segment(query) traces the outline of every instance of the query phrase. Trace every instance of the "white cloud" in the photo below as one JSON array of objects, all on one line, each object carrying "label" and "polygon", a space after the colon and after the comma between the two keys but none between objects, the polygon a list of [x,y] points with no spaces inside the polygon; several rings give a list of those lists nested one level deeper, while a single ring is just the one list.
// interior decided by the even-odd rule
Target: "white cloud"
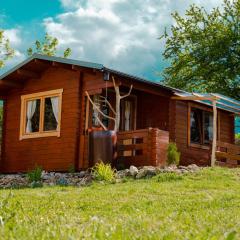
[{"label": "white cloud", "polygon": [[156,39],[164,32],[165,26],[170,26],[172,22],[171,12],[176,11],[183,13],[190,4],[195,3],[210,9],[221,4],[221,0],[174,0],[147,0],[143,1],[139,0],[79,0],[61,0],[61,4],[65,9],[65,13],[59,15],[54,18],[48,18],[43,21],[47,32],[59,39],[61,48],[71,47],[73,51],[72,57],[79,59],[98,62],[117,69],[142,76],[146,75],[150,75],[154,76],[154,72],[160,69],[160,65],[164,65],[161,55],[161,51],[164,43]]},{"label": "white cloud", "polygon": [[7,29],[4,31],[4,35],[11,41],[11,45],[14,47],[18,47],[21,43],[22,41],[20,35],[20,30],[19,28],[15,28],[13,29]]}]

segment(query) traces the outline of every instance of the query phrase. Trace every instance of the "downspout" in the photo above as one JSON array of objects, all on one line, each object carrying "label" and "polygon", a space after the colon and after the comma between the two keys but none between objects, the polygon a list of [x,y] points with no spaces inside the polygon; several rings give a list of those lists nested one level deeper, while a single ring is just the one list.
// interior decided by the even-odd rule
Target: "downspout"
[{"label": "downspout", "polygon": [[83,113],[82,106],[84,106],[83,85],[83,73],[81,70],[79,73],[79,77],[78,96],[78,118],[78,122],[76,130],[76,136],[75,155],[75,170],[78,171],[79,171],[82,166],[80,166],[80,162],[83,155],[80,151],[81,150],[80,146],[81,142],[81,134],[83,134],[83,127],[82,129],[83,123],[82,124]]}]

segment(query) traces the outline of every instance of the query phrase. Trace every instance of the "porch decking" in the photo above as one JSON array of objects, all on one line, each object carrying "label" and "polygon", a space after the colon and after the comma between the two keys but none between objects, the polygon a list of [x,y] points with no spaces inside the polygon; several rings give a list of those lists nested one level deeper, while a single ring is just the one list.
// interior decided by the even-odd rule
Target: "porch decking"
[{"label": "porch decking", "polygon": [[[167,149],[169,141],[169,132],[167,131],[160,130],[157,128],[150,128],[146,129],[143,129],[131,131],[124,131],[117,134],[116,154],[113,158],[112,164],[115,167],[129,167],[130,165],[141,166],[147,166],[145,165],[154,166],[161,166],[165,165],[167,158]],[[85,144],[81,146],[82,158],[85,170],[86,169],[93,166],[97,162],[89,161],[89,135],[81,135],[82,143]],[[91,162],[91,165],[88,163]]]},{"label": "porch decking", "polygon": [[239,145],[231,144],[223,142],[217,142],[217,143],[216,160],[217,158],[216,164],[220,166],[229,167],[240,167],[240,147]]},{"label": "porch decking", "polygon": [[125,167],[129,167],[130,165],[141,166],[146,165],[157,166],[161,166],[165,165],[167,157],[167,148],[169,141],[169,132],[167,131],[160,130],[157,128],[147,128],[149,129],[144,129],[132,131],[119,132],[117,136],[117,163],[123,163]]}]

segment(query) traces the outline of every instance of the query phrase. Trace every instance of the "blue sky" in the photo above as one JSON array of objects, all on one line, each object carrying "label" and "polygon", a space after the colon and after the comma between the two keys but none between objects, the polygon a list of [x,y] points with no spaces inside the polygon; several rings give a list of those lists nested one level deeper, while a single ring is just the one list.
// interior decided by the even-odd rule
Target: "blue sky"
[{"label": "blue sky", "polygon": [[157,81],[161,79],[156,73],[162,71],[168,64],[161,55],[164,48],[164,42],[157,39],[163,32],[165,27],[169,27],[173,22],[170,12],[177,11],[183,14],[187,7],[193,3],[203,6],[209,10],[221,4],[222,0],[127,0],[31,0],[2,0],[0,7],[0,28],[6,29],[6,34],[9,38],[13,46],[16,50],[16,54],[15,58],[8,62],[5,68],[0,71],[3,72],[26,58],[26,49],[32,45],[35,40],[43,37],[45,32],[57,37],[60,42],[59,48],[60,52],[67,47],[71,47],[73,52],[71,58],[101,63],[109,67],[146,78],[150,80]]}]

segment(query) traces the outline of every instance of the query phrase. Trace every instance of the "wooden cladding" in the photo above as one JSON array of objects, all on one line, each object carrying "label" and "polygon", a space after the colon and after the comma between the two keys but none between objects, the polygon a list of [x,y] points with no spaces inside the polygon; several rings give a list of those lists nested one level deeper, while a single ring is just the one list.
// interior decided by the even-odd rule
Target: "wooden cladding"
[{"label": "wooden cladding", "polygon": [[[6,109],[5,120],[6,120],[4,144],[4,156],[1,160],[0,165],[2,172],[25,172],[30,170],[40,165],[45,171],[67,171],[70,166],[74,166],[75,164],[77,152],[76,146],[79,122],[80,122],[79,115],[80,111],[79,106],[82,102],[79,96],[80,83],[79,78],[79,72],[60,68],[49,67],[41,76],[39,79],[29,80],[25,82],[24,86],[21,90],[15,89],[8,93],[6,103]],[[21,96],[36,93],[46,92],[60,89],[64,89],[62,93],[61,124],[61,128],[60,137],[52,136],[26,139],[19,141],[21,107]]]},{"label": "wooden cladding", "polygon": [[169,134],[167,131],[163,131],[156,128],[151,128],[147,129],[137,130],[133,131],[119,132],[117,136],[117,149],[118,155],[117,162],[123,163],[125,167],[129,167],[130,165],[141,166],[147,165],[156,166],[161,166],[165,165],[167,156],[167,146],[169,142]]},{"label": "wooden cladding", "polygon": [[217,161],[216,164],[222,166],[231,167],[235,167],[240,166],[240,146],[223,142],[217,142],[217,146],[216,157]]},{"label": "wooden cladding", "polygon": [[[210,150],[211,150],[210,146],[189,144],[190,134],[190,121],[189,103],[181,101],[176,101],[175,109],[173,106],[172,109],[173,109],[171,119],[175,121],[174,129],[170,126],[171,141],[175,141],[179,150],[181,153],[181,159],[180,164],[185,165],[194,163],[203,166],[210,165]],[[230,115],[232,114],[225,111],[218,110],[218,140],[222,142],[227,142],[233,144],[234,142],[234,118]],[[201,104],[190,103],[190,105],[203,110],[204,111],[211,111],[211,108],[204,106]]]}]

